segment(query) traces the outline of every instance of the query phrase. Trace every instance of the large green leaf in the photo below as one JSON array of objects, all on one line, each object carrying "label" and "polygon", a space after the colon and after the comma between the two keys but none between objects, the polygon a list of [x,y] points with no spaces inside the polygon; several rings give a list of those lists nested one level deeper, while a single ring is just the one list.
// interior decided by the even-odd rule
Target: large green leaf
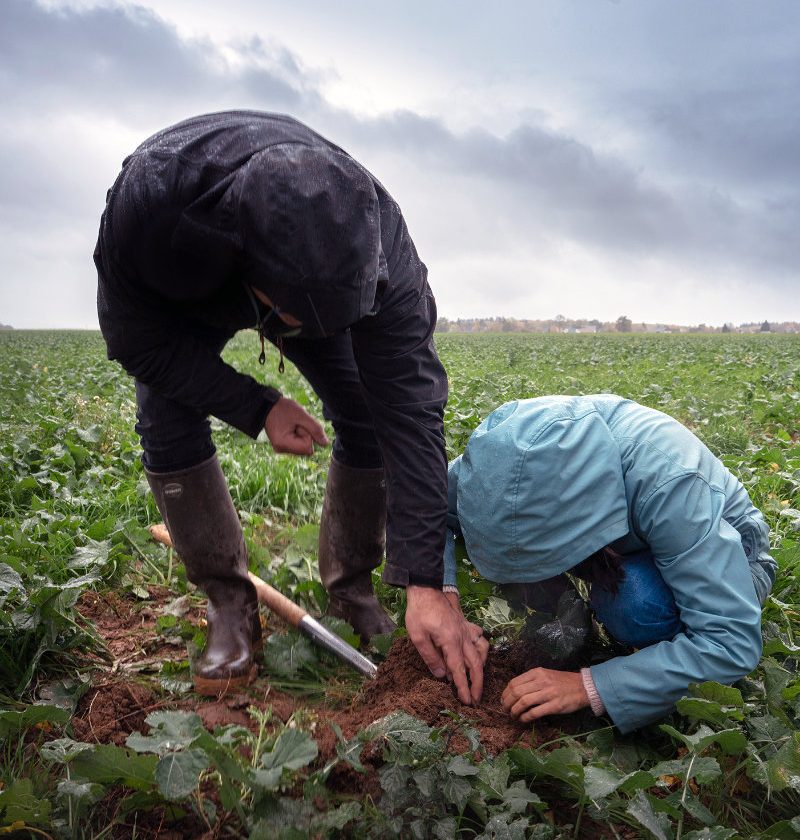
[{"label": "large green leaf", "polygon": [[681,798],[680,803],[687,812],[699,822],[707,826],[712,826],[718,821],[713,813],[688,789]]},{"label": "large green leaf", "polygon": [[533,805],[540,811],[545,809],[546,805],[542,801],[539,796],[531,791],[523,780],[518,780],[510,785],[505,792],[503,799],[503,805],[512,814],[521,814],[525,812],[529,805]]},{"label": "large green leaf", "polygon": [[480,772],[478,767],[473,764],[461,755],[455,755],[447,762],[447,773],[461,777],[468,777],[477,776]]},{"label": "large green leaf", "polygon": [[783,694],[785,688],[793,678],[793,674],[770,658],[764,658],[760,665],[764,675],[764,684],[768,709],[774,714],[785,717],[785,700]]},{"label": "large green leaf", "polygon": [[758,742],[762,749],[764,744],[773,744],[776,750],[782,745],[786,738],[792,734],[794,728],[784,719],[771,715],[750,716],[746,721],[751,741]]},{"label": "large green leaf", "polygon": [[106,790],[102,785],[90,782],[79,782],[69,779],[63,779],[58,782],[57,789],[57,794],[60,799],[67,799],[72,807],[83,807],[93,805],[105,795]]},{"label": "large green leaf", "polygon": [[31,705],[22,710],[6,710],[0,711],[0,739],[5,739],[11,737],[17,737],[25,730],[39,724],[47,723],[64,724],[69,718],[69,713],[63,709],[53,705]]},{"label": "large green leaf", "polygon": [[263,753],[260,759],[260,765],[265,769],[280,769],[297,770],[306,766],[314,760],[319,752],[316,742],[309,734],[298,729],[286,728],[278,736],[271,750]]},{"label": "large green leaf", "polygon": [[643,791],[639,790],[628,804],[626,812],[653,835],[658,840],[672,840],[673,835],[669,819],[664,813],[658,813],[654,810],[652,798]]},{"label": "large green leaf", "polygon": [[[332,616],[322,616],[319,620],[322,625],[332,632],[337,635],[350,645],[358,649],[360,638],[348,622],[340,618]],[[332,653],[328,655],[334,656]]]},{"label": "large green leaf", "polygon": [[492,816],[487,822],[483,833],[477,836],[474,840],[525,840],[530,822],[524,818],[516,818],[512,815],[503,815]]},{"label": "large green leaf", "polygon": [[706,784],[720,777],[722,772],[720,765],[715,759],[709,756],[700,756],[695,753],[691,753],[681,758],[663,761],[650,768],[648,773],[659,778],[665,776],[675,776],[685,780],[694,779],[701,784]]},{"label": "large green leaf", "polygon": [[690,684],[689,689],[690,694],[694,697],[716,702],[724,706],[740,708],[744,708],[744,702],[741,691],[737,688],[725,685],[712,681]]},{"label": "large green leaf", "polygon": [[285,677],[293,677],[304,667],[316,663],[317,659],[312,643],[305,637],[293,632],[274,633],[269,636],[264,648],[265,665],[270,673]]},{"label": "large green leaf", "polygon": [[257,768],[249,770],[248,779],[251,786],[255,789],[261,791],[274,791],[279,788],[283,773],[283,768],[279,767],[270,768],[270,769]]},{"label": "large green leaf", "polygon": [[700,830],[687,832],[683,837],[687,840],[731,840],[740,836],[736,830],[717,825],[706,827]]},{"label": "large green leaf", "polygon": [[800,837],[800,817],[795,817],[791,819],[782,820],[772,824],[760,835],[760,840],[798,840]]},{"label": "large green leaf", "polygon": [[370,740],[380,737],[401,741],[413,745],[419,745],[428,744],[433,730],[422,721],[405,712],[399,711],[390,714],[370,724],[364,734]]},{"label": "large green leaf", "polygon": [[606,768],[589,765],[584,768],[584,773],[585,793],[588,798],[596,801],[609,795],[615,791],[620,785],[625,777],[616,771]]},{"label": "large green leaf", "polygon": [[138,755],[126,749],[112,745],[95,745],[92,750],[82,751],[69,763],[73,777],[103,784],[122,782],[127,786],[139,790],[148,790],[155,784],[155,771],[158,761],[156,755]]},{"label": "large green leaf", "polygon": [[720,727],[730,726],[731,721],[741,721],[744,717],[744,713],[740,708],[723,705],[717,701],[698,697],[684,697],[675,704],[679,713],[696,721],[704,721]]},{"label": "large green leaf", "polygon": [[481,761],[478,766],[479,773],[478,777],[480,781],[485,787],[485,791],[488,796],[493,796],[497,798],[502,798],[507,788],[511,770],[509,763],[508,757],[504,752],[491,761]]},{"label": "large green leaf", "polygon": [[66,737],[47,742],[40,748],[40,755],[47,760],[64,764],[69,762],[79,754],[84,751],[93,749],[94,745],[87,743],[75,741]]},{"label": "large green leaf", "polygon": [[619,791],[630,794],[637,790],[646,790],[656,784],[656,778],[651,771],[638,770],[627,774],[620,782],[619,787]]},{"label": "large green leaf", "polygon": [[205,730],[200,718],[196,713],[181,711],[157,711],[149,714],[145,721],[151,728],[150,734],[146,735],[136,732],[128,736],[126,745],[137,752],[153,752],[160,756],[164,756],[173,751],[186,747]]},{"label": "large green leaf", "polygon": [[565,783],[574,790],[582,794],[584,793],[584,773],[580,753],[574,747],[562,747],[551,752],[545,753],[519,748],[515,748],[508,751],[509,758],[519,771],[530,777],[539,778],[553,778]]},{"label": "large green leaf", "polygon": [[0,813],[7,824],[18,822],[33,826],[49,826],[52,807],[48,800],[34,795],[32,780],[28,778],[14,779],[7,789],[0,789]]},{"label": "large green leaf", "polygon": [[22,578],[12,567],[5,563],[0,563],[0,593],[8,593],[12,591],[17,590],[23,593],[25,592]]},{"label": "large green leaf", "polygon": [[463,811],[472,792],[472,786],[470,782],[467,778],[449,774],[445,774],[442,786],[442,791],[446,802],[451,803],[456,807],[459,813]]},{"label": "large green leaf", "polygon": [[78,702],[88,689],[90,685],[89,680],[81,675],[52,680],[39,685],[37,691],[37,697],[39,701],[66,710],[70,715],[74,712]]},{"label": "large green leaf", "polygon": [[95,568],[102,567],[108,562],[110,549],[111,545],[110,540],[97,541],[93,540],[89,540],[86,545],[76,548],[72,557],[68,564],[69,568],[84,570]]},{"label": "large green leaf", "polygon": [[800,792],[800,732],[795,731],[772,758],[764,764],[753,768],[752,775],[776,791],[781,791],[788,788]]},{"label": "large green leaf", "polygon": [[662,724],[660,729],[685,745],[690,752],[699,754],[716,742],[726,754],[734,755],[745,752],[747,748],[747,740],[743,732],[738,729],[726,729],[715,732],[705,725],[701,725],[694,734],[684,734],[668,724]]},{"label": "large green leaf", "polygon": [[178,752],[172,752],[161,757],[155,769],[155,780],[162,795],[169,800],[180,800],[192,793],[198,786],[201,774],[206,770],[209,764],[209,758],[202,749],[186,749]]}]

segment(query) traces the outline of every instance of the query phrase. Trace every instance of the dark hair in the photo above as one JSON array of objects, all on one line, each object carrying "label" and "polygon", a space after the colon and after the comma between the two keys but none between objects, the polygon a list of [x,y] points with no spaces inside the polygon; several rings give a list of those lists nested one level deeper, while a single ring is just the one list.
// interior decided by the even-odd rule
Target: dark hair
[{"label": "dark hair", "polygon": [[608,546],[595,552],[586,559],[570,570],[571,574],[603,589],[614,595],[618,594],[619,587],[625,577],[625,572],[622,562],[622,556]]}]

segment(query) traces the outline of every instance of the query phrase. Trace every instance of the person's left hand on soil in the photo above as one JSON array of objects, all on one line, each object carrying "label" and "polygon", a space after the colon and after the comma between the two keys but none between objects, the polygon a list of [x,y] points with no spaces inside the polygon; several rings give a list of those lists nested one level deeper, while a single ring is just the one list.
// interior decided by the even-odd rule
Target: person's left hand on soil
[{"label": "person's left hand on soil", "polygon": [[482,639],[483,632],[480,628],[466,621],[460,611],[454,610],[443,593],[439,590],[428,587],[410,585],[407,589],[406,627],[410,639],[435,677],[440,678],[448,677],[454,684],[460,701],[468,706],[479,702],[483,692],[483,666],[485,661],[475,640],[479,634]]},{"label": "person's left hand on soil", "polygon": [[526,723],[547,715],[569,713],[591,705],[580,673],[559,671],[543,668],[534,668],[514,678],[509,682],[502,695],[501,700],[504,709],[514,717]]}]

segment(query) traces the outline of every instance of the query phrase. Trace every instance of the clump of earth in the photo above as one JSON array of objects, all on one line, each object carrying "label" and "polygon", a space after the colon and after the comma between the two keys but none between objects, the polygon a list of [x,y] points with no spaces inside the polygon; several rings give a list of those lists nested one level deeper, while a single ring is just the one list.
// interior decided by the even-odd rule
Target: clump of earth
[{"label": "clump of earth", "polygon": [[[401,710],[433,727],[449,727],[452,733],[447,748],[455,754],[470,749],[454,720],[477,729],[483,750],[495,754],[515,745],[531,746],[557,739],[565,733],[578,731],[578,717],[567,716],[531,725],[518,723],[502,709],[501,696],[510,679],[537,664],[523,643],[492,647],[485,668],[483,697],[477,706],[462,705],[449,682],[434,679],[408,637],[396,638],[374,680],[367,680],[351,700],[317,703],[273,689],[263,666],[258,678],[245,690],[219,698],[171,693],[160,686],[158,676],[162,662],[185,660],[185,648],[159,634],[156,621],[175,596],[164,587],[149,587],[149,600],[143,602],[129,593],[84,593],[77,607],[85,619],[91,621],[107,646],[114,663],[98,661],[90,689],[85,693],[71,722],[74,738],[91,743],[112,743],[122,747],[132,732],[147,732],[146,716],[154,710],[179,709],[196,712],[209,730],[232,723],[256,729],[248,708],[271,709],[274,721],[287,722],[297,711],[306,709],[319,750],[318,765],[322,765],[336,755],[335,723],[347,740],[385,716]],[[376,801],[382,795],[377,771],[383,762],[377,742],[365,749],[362,758],[367,774],[357,773],[347,764],[338,765],[327,780],[330,789],[348,795],[369,795]],[[163,836],[164,809],[156,809],[151,817],[160,823],[154,836]],[[194,606],[185,614],[193,624],[202,620],[202,611]]]},{"label": "clump of earth", "polygon": [[[396,638],[375,679],[365,681],[362,689],[347,705],[332,709],[329,704],[314,705],[301,697],[287,695],[269,687],[269,675],[263,672],[248,690],[218,699],[190,696],[176,696],[163,692],[153,678],[163,660],[185,656],[185,652],[165,643],[155,626],[163,605],[173,596],[162,587],[151,587],[151,600],[143,603],[128,595],[87,593],[78,606],[84,617],[93,621],[100,636],[104,638],[116,663],[109,669],[101,668],[80,706],[73,725],[77,736],[88,741],[122,744],[129,733],[143,728],[144,717],[154,709],[179,708],[195,710],[210,729],[230,723],[248,725],[247,706],[271,707],[276,718],[285,721],[299,708],[312,709],[317,721],[315,732],[322,756],[333,754],[336,740],[329,722],[337,723],[347,739],[391,712],[402,710],[434,727],[448,723],[447,712],[454,712],[477,729],[484,749],[494,754],[517,743],[538,743],[563,732],[570,719],[559,719],[559,729],[545,723],[534,726],[519,724],[503,710],[500,698],[509,680],[534,665],[527,648],[519,644],[491,648],[485,669],[483,698],[477,706],[462,705],[448,682],[434,679],[408,637]],[[189,614],[192,620],[200,620],[200,613],[194,610]]]}]

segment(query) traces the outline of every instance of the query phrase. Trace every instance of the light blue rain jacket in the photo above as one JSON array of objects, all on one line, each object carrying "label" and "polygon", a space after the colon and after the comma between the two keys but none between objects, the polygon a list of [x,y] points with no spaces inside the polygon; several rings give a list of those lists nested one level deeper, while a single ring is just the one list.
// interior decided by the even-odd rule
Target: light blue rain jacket
[{"label": "light blue rain jacket", "polygon": [[776,563],[769,555],[769,529],[744,488],[703,443],[677,421],[667,415],[611,394],[581,397],[555,396],[509,402],[492,412],[473,433],[462,456],[449,464],[449,527],[445,556],[445,583],[455,583],[454,532],[462,534],[470,561],[484,577],[497,582],[534,582],[562,574],[608,544],[623,556],[648,549],[675,599],[684,627],[674,638],[592,667],[591,673],[606,710],[623,733],[664,716],[692,682],[711,680],[729,684],[752,671],[761,655],[760,608],[774,582]]}]

